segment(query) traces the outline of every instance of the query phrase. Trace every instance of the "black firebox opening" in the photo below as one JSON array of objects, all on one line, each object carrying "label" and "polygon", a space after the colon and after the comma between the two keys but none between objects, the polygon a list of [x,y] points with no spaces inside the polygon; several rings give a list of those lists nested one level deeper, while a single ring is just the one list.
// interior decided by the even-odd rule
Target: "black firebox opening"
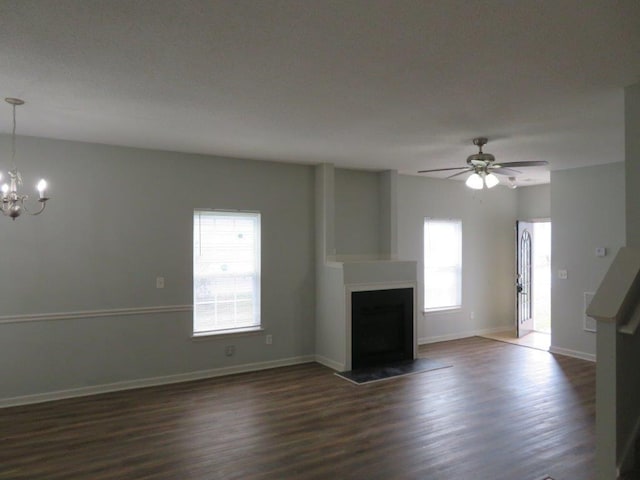
[{"label": "black firebox opening", "polygon": [[351,302],[352,336],[352,369],[382,365],[393,362],[413,359],[413,288],[408,288],[352,292]]}]

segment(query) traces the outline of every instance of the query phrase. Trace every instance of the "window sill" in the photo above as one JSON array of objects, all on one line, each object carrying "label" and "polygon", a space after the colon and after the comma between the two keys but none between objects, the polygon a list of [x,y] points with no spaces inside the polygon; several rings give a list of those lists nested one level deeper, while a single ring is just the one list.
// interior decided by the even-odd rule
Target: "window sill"
[{"label": "window sill", "polygon": [[460,306],[453,306],[455,307],[439,308],[429,309],[425,309],[422,311],[423,315],[438,314],[444,314],[457,313],[462,312],[462,307]]},{"label": "window sill", "polygon": [[260,326],[256,327],[242,328],[230,330],[218,331],[213,331],[193,333],[191,336],[192,340],[204,340],[224,337],[254,335],[263,333],[265,330]]}]

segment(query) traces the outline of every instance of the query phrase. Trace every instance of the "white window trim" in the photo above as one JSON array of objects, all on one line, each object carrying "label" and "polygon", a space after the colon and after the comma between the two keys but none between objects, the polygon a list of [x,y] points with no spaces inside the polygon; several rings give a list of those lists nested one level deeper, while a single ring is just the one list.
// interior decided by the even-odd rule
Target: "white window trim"
[{"label": "white window trim", "polygon": [[[435,314],[445,314],[458,313],[463,310],[462,274],[463,270],[462,261],[462,220],[454,218],[445,218],[425,217],[423,224],[423,286],[422,291],[423,295],[422,304],[422,311],[424,315]],[[459,278],[460,285],[459,298],[459,302],[457,305],[453,305],[437,307],[425,307],[426,301],[426,265],[425,261],[426,253],[425,244],[426,240],[424,236],[426,225],[428,221],[439,222],[455,222],[459,224],[460,236],[460,249]]]},{"label": "white window trim", "polygon": [[457,313],[461,311],[462,311],[462,305],[459,306],[445,307],[423,308],[422,312],[425,314],[440,313]]},{"label": "white window trim", "polygon": [[258,334],[262,334],[265,332],[265,328],[262,325],[257,327],[252,327],[233,329],[222,330],[214,331],[192,332],[191,338],[194,340],[200,340],[224,337],[237,336],[249,336]]},{"label": "white window trim", "polygon": [[[256,267],[256,271],[258,278],[259,289],[257,297],[257,313],[258,325],[236,328],[213,330],[199,331],[195,331],[195,316],[196,312],[195,289],[193,292],[193,312],[191,320],[191,338],[194,340],[200,340],[232,336],[240,336],[260,334],[264,332],[261,311],[261,296],[262,292],[261,283],[261,212],[256,210],[210,209],[212,208],[194,208],[193,213],[194,217],[197,212],[207,212],[219,214],[229,214],[230,216],[234,214],[250,214],[257,215],[258,223],[258,232],[257,245],[260,256]],[[192,249],[195,245],[194,239],[192,239]],[[195,255],[192,262],[195,268]],[[194,275],[192,272],[192,289]]]}]

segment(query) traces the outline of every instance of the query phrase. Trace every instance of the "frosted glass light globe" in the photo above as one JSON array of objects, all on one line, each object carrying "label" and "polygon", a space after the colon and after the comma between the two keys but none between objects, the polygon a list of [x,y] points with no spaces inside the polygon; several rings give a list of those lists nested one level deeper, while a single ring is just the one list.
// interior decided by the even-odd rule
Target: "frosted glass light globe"
[{"label": "frosted glass light globe", "polygon": [[479,174],[475,173],[474,173],[468,177],[465,183],[467,187],[478,190],[482,189],[484,183],[482,178]]},{"label": "frosted glass light globe", "polygon": [[497,176],[491,173],[490,173],[485,176],[485,183],[487,187],[488,188],[492,188],[497,185],[499,184],[499,180]]}]

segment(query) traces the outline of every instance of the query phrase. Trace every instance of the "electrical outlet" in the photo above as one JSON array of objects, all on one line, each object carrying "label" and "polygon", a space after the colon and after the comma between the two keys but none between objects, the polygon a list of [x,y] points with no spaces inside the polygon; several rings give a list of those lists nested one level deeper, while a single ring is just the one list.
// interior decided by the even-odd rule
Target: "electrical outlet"
[{"label": "electrical outlet", "polygon": [[567,270],[563,269],[559,270],[558,271],[558,278],[561,279],[566,279],[568,278],[568,274]]},{"label": "electrical outlet", "polygon": [[230,345],[225,347],[225,355],[229,357],[233,356],[235,352],[235,347],[234,345]]},{"label": "electrical outlet", "polygon": [[158,276],[160,277],[156,277],[156,288],[159,289],[163,289],[165,285],[165,281],[164,277]]},{"label": "electrical outlet", "polygon": [[269,345],[273,344],[272,343],[272,336],[271,334],[267,334],[265,338],[265,343]]}]

